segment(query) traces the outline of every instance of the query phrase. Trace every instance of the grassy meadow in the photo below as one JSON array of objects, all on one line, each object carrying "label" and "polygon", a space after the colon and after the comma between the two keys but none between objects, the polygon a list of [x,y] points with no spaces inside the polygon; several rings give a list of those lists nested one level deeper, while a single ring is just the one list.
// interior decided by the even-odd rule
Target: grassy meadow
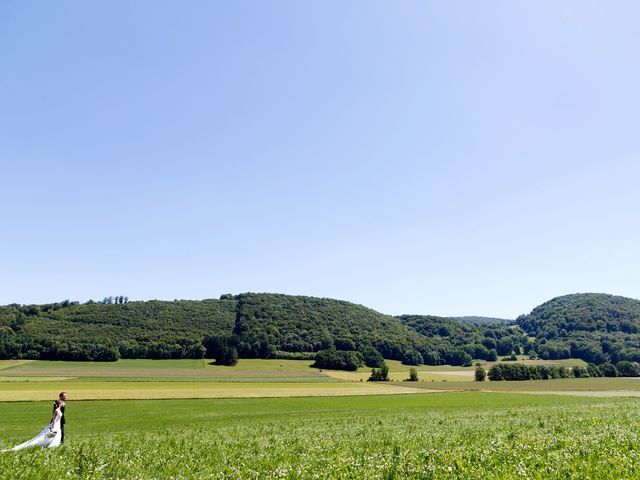
[{"label": "grassy meadow", "polygon": [[112,363],[21,361],[0,361],[0,448],[8,448],[35,435],[50,418],[51,402],[61,389],[70,392],[67,409],[67,443],[59,449],[0,453],[0,478],[33,479],[67,478],[152,479],[287,479],[326,478],[375,479],[495,479],[640,478],[640,404],[632,397],[640,394],[640,379],[599,378],[512,382],[473,382],[473,367],[418,366],[420,382],[404,382],[410,367],[389,361],[392,382],[366,383],[369,371],[341,372],[309,368],[310,361],[288,360],[241,360],[236,367],[220,367],[201,360],[123,360]]},{"label": "grassy meadow", "polygon": [[[573,397],[561,397],[475,392],[410,395],[318,398],[238,399],[68,402],[67,444],[56,450],[37,449],[0,455],[0,477],[31,480],[56,478],[217,479],[340,478],[363,479],[496,479],[637,478],[640,474],[640,407],[634,400]],[[3,421],[0,425],[0,437],[3,448],[18,443],[37,432],[50,412],[50,402],[16,402],[2,404]]]}]

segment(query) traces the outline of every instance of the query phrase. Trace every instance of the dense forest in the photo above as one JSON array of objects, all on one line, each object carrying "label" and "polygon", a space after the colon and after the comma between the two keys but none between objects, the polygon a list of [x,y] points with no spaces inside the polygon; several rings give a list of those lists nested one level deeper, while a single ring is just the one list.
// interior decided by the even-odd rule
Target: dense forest
[{"label": "dense forest", "polygon": [[535,308],[530,314],[519,317],[516,322],[529,335],[535,338],[535,350],[540,357],[546,359],[580,358],[588,362],[599,364],[623,361],[640,361],[640,301],[634,299],[613,295],[588,293],[590,294],[573,294],[555,298]]},{"label": "dense forest", "polygon": [[199,301],[129,301],[125,296],[107,297],[99,302],[90,301],[82,304],[68,301],[44,305],[9,305],[0,307],[0,358],[113,361],[122,358],[214,358],[223,363],[234,363],[239,358],[293,358],[316,359],[316,365],[326,367],[333,362],[351,367],[359,363],[379,367],[381,357],[400,360],[409,365],[428,364],[470,365],[473,359],[495,360],[499,357],[521,354],[551,359],[575,357],[597,364],[640,360],[640,301],[603,294],[579,294],[555,298],[509,324],[499,319],[478,321],[481,317],[456,319],[424,315],[388,316],[360,305],[332,299],[274,294],[246,293]]},{"label": "dense forest", "polygon": [[202,358],[204,350],[202,344],[203,336],[231,331],[235,322],[235,300],[168,301],[124,302],[107,297],[101,302],[89,302],[82,304],[67,301],[44,305],[11,305],[0,307],[0,358],[60,359],[69,360],[115,360],[119,358]]},{"label": "dense forest", "polygon": [[224,362],[234,362],[238,358],[315,358],[319,366],[317,352],[326,352],[322,358],[345,357],[331,352],[358,352],[366,364],[377,365],[379,357],[401,360],[408,364],[441,364],[469,365],[473,358],[495,359],[497,355],[528,350],[528,339],[519,329],[502,325],[477,325],[433,316],[410,316],[396,317],[382,314],[366,307],[332,299],[274,294],[247,293],[200,301],[159,301],[131,302],[125,297],[108,297],[100,302],[79,303],[67,301],[45,305],[10,305],[0,308],[0,358],[17,358],[109,361],[121,358],[195,358],[224,356]]}]

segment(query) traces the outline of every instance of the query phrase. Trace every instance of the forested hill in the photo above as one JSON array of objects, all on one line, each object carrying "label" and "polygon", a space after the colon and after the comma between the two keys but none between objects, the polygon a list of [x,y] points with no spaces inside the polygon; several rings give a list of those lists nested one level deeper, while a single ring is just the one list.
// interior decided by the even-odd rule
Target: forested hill
[{"label": "forested hill", "polygon": [[536,337],[536,352],[546,358],[562,358],[577,357],[597,363],[624,360],[640,361],[640,301],[625,297],[595,293],[585,293],[568,295],[555,298],[536,307],[530,314],[517,318],[517,324],[530,335]]},{"label": "forested hill", "polygon": [[417,346],[421,341],[421,337],[416,332],[402,324],[397,318],[379,313],[371,309],[344,301],[322,298],[276,294],[250,294],[237,295],[237,314],[234,334],[249,337],[265,338],[276,350],[290,352],[313,352],[337,345],[346,350],[355,350],[356,346],[368,343],[373,344],[388,358],[395,358],[402,355],[403,350]]},{"label": "forested hill", "polygon": [[200,358],[204,355],[203,340],[207,337],[222,337],[237,350],[240,357],[298,356],[308,358],[318,351],[330,348],[347,351],[364,351],[371,346],[388,359],[411,359],[415,362],[470,364],[471,357],[493,359],[497,353],[505,354],[526,349],[527,337],[513,330],[465,324],[441,317],[397,317],[386,315],[360,305],[332,299],[274,294],[223,295],[219,300],[128,302],[124,297],[82,304],[67,301],[45,305],[10,305],[0,308],[0,358],[17,358],[91,360],[113,360],[119,358]]},{"label": "forested hill", "polygon": [[206,335],[231,332],[235,324],[236,312],[236,299],[189,301],[147,301],[125,302],[124,297],[116,297],[116,304],[111,297],[103,303],[90,302],[83,304],[68,301],[43,305],[11,305],[0,307],[0,357],[5,358],[21,357],[26,358],[84,360],[111,360],[115,357],[130,358],[177,358],[202,356],[202,338]]},{"label": "forested hill", "polygon": [[246,293],[199,301],[150,301],[128,302],[125,297],[108,298],[101,302],[76,303],[67,301],[45,305],[11,305],[0,307],[0,358],[87,360],[114,360],[118,358],[202,358],[206,348],[214,344],[232,350],[241,358],[259,357],[313,358],[316,352],[323,350],[358,352],[365,356],[376,350],[386,358],[413,363],[469,365],[472,358],[491,360],[514,353],[557,359],[575,357],[596,363],[625,360],[640,361],[640,301],[604,294],[579,294],[556,298],[537,307],[530,314],[519,317],[516,325],[468,322],[426,315],[389,316],[360,305],[332,299],[274,294]]}]

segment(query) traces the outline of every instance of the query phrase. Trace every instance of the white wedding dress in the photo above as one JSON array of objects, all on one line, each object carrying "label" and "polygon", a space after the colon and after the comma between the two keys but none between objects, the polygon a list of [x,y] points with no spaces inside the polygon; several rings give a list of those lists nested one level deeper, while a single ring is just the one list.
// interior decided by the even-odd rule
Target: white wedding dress
[{"label": "white wedding dress", "polygon": [[49,448],[54,448],[59,446],[61,441],[61,434],[60,421],[62,417],[62,414],[58,408],[58,413],[56,421],[53,424],[53,428],[51,429],[52,424],[50,423],[35,437],[25,442],[10,449],[2,450],[0,452],[18,451],[23,449],[36,447]]}]

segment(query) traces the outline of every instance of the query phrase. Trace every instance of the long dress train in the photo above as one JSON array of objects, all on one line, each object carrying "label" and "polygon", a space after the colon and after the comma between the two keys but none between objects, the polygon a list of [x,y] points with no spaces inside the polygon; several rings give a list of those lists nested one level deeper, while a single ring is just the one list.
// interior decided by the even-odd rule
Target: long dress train
[{"label": "long dress train", "polygon": [[[51,431],[51,422],[35,437],[25,442],[10,449],[0,450],[0,452],[18,451],[23,449],[35,447],[50,448],[54,448],[59,446],[61,441],[61,435],[60,420],[62,416],[61,413],[53,424],[53,428]],[[49,432],[55,432],[52,434]]]}]

